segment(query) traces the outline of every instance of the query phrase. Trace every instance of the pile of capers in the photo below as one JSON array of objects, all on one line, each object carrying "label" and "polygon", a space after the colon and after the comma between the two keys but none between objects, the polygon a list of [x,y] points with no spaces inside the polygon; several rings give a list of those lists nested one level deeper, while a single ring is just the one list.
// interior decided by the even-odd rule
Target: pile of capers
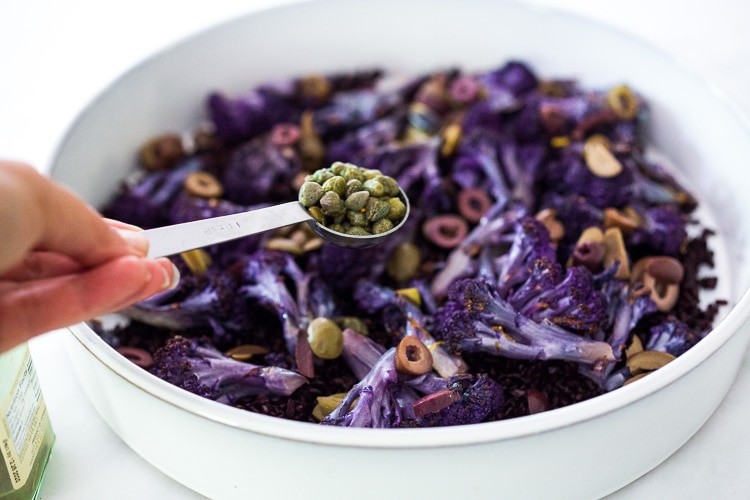
[{"label": "pile of capers", "polygon": [[334,162],[330,167],[320,169],[306,176],[299,190],[298,200],[310,213],[318,223],[334,231],[351,235],[371,235],[385,233],[396,227],[406,214],[406,207],[403,200],[399,197],[400,191],[396,180],[375,169],[365,169],[350,163]]}]

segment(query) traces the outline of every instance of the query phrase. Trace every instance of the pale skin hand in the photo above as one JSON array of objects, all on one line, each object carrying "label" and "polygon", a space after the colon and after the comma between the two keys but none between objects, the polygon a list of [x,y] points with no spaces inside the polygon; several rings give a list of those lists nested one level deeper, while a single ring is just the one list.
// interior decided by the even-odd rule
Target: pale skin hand
[{"label": "pale skin hand", "polygon": [[37,335],[112,312],[176,285],[180,275],[168,259],[146,259],[148,241],[132,226],[104,218],[74,195],[28,166],[20,163],[0,161],[0,353]]}]

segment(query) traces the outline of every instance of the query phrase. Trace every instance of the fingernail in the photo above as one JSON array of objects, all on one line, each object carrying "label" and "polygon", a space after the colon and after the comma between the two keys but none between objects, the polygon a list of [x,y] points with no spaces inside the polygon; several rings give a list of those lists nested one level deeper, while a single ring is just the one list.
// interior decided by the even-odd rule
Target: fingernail
[{"label": "fingernail", "polygon": [[149,247],[149,240],[139,232],[121,229],[117,229],[118,234],[124,239],[137,256],[145,257],[147,255]]},{"label": "fingernail", "polygon": [[171,289],[176,288],[180,281],[180,273],[176,266],[172,262],[165,258],[161,263],[162,270],[164,274],[164,281],[162,287],[163,290]]}]

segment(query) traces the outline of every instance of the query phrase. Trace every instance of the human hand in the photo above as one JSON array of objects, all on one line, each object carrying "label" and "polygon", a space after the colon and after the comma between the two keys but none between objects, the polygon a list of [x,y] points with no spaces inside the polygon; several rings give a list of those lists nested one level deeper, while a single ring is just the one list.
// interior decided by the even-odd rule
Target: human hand
[{"label": "human hand", "polygon": [[148,241],[139,232],[139,228],[103,218],[80,199],[27,165],[0,160],[0,231],[2,235],[0,257],[0,353],[36,335],[115,311],[176,285],[179,280],[179,272],[168,259],[147,259]]}]

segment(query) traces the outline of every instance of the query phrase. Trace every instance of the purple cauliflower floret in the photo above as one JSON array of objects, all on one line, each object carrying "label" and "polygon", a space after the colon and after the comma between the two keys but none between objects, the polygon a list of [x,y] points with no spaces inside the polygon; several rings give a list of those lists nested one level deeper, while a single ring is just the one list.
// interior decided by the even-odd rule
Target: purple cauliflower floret
[{"label": "purple cauliflower floret", "polygon": [[607,341],[612,347],[615,355],[619,358],[627,343],[633,330],[642,318],[657,311],[657,307],[647,294],[642,294],[632,297],[629,283],[618,280],[614,280],[604,287],[604,292],[608,299],[608,314],[610,319],[606,324],[609,330]]},{"label": "purple cauliflower floret", "polygon": [[538,312],[544,312],[552,304],[545,301],[545,295],[564,295],[566,291],[555,293],[555,288],[561,279],[562,269],[559,263],[552,261],[546,256],[532,260],[528,265],[529,274],[525,281],[507,295],[506,300],[515,308],[529,317],[533,317]]},{"label": "purple cauliflower floret", "polygon": [[224,355],[207,341],[176,336],[169,340],[154,353],[154,365],[150,370],[153,374],[166,381],[200,396],[230,405],[246,397],[271,394],[289,396],[302,385],[307,383],[307,379],[298,373],[275,366],[261,366],[239,361]]},{"label": "purple cauliflower floret", "polygon": [[563,196],[555,194],[542,197],[541,208],[554,210],[556,219],[565,227],[565,234],[558,244],[558,253],[561,259],[565,260],[572,254],[580,234],[589,227],[603,227],[603,210],[591,204],[587,198],[575,194]]},{"label": "purple cauliflower floret", "polygon": [[482,78],[482,83],[491,88],[503,88],[510,92],[514,95],[518,96],[536,89],[538,82],[537,77],[528,65],[519,61],[509,61],[501,67],[493,71],[485,73]]},{"label": "purple cauliflower floret", "polygon": [[550,162],[547,170],[558,170],[562,183],[557,185],[557,191],[565,195],[571,194],[584,197],[594,206],[600,208],[624,206],[629,200],[630,187],[633,182],[633,175],[630,169],[625,168],[618,174],[611,177],[599,177],[591,171],[578,151],[573,151],[569,154],[564,154],[558,162]]},{"label": "purple cauliflower floret", "polygon": [[369,314],[373,314],[381,311],[391,306],[395,309],[401,311],[401,305],[406,303],[404,299],[399,300],[399,296],[391,289],[373,282],[365,280],[357,281],[354,291],[353,297],[359,308]]},{"label": "purple cauliflower floret", "polygon": [[507,177],[513,180],[513,184],[511,196],[515,201],[529,208],[537,206],[539,186],[543,179],[544,171],[544,166],[547,160],[547,147],[538,143],[520,144],[510,141],[503,141],[500,146],[500,159]]},{"label": "purple cauliflower floret", "polygon": [[177,196],[182,193],[185,179],[189,174],[200,169],[201,161],[194,159],[190,159],[170,170],[164,170],[133,176],[124,183],[121,190],[108,205],[103,212],[105,216],[144,228],[160,227],[169,223],[169,208]]},{"label": "purple cauliflower floret", "polygon": [[243,260],[241,266],[242,284],[235,292],[241,296],[256,302],[277,315],[281,323],[288,350],[293,353],[301,321],[301,314],[295,298],[287,285],[286,279],[299,282],[302,278],[302,272],[287,253],[261,250]]},{"label": "purple cauliflower floret", "polygon": [[356,130],[390,114],[402,104],[404,98],[397,92],[381,93],[368,89],[359,89],[350,91],[337,93],[328,103],[316,111],[314,115],[314,128],[322,137],[339,137],[348,132]]},{"label": "purple cauliflower floret", "polygon": [[509,251],[497,259],[495,265],[498,278],[498,291],[501,297],[506,297],[517,287],[524,283],[530,277],[533,262],[539,259],[555,260],[555,250],[550,239],[548,230],[541,222],[529,216],[524,216],[515,223],[514,237],[513,242]]},{"label": "purple cauliflower floret", "polygon": [[481,280],[464,279],[453,284],[449,292],[448,301],[436,312],[434,330],[437,336],[445,341],[450,349],[457,352],[484,352],[511,358],[535,360],[558,359],[594,365],[610,362],[615,359],[609,344],[574,334],[554,324],[547,319],[537,322],[521,314],[499,295],[493,286]]},{"label": "purple cauliflower floret", "polygon": [[246,328],[250,321],[243,302],[236,295],[237,282],[231,274],[218,271],[212,267],[205,274],[198,276],[190,274],[183,276],[178,287],[157,294],[122,310],[121,313],[130,318],[147,324],[176,331],[182,331],[209,326],[212,332],[212,342],[221,345],[231,336],[230,332],[236,332]]},{"label": "purple cauliflower floret", "polygon": [[223,183],[225,190],[225,198],[233,202],[244,205],[252,205],[270,202],[288,201],[296,198],[296,193],[292,187],[292,177],[300,168],[300,161],[297,156],[287,154],[278,146],[271,141],[268,135],[264,135],[242,145],[235,149],[223,175]]},{"label": "purple cauliflower floret", "polygon": [[377,149],[370,154],[359,155],[357,164],[364,168],[380,170],[384,174],[394,178],[409,198],[412,210],[415,214],[426,217],[452,210],[454,203],[451,197],[445,188],[445,183],[438,164],[439,150],[442,141],[437,135],[417,142],[404,145],[398,145],[390,144]]},{"label": "purple cauliflower floret", "polygon": [[209,95],[207,104],[211,120],[214,125],[216,136],[225,143],[232,143],[250,139],[268,131],[275,125],[279,123],[298,123],[302,111],[290,103],[290,97],[281,93],[276,89],[268,87],[260,87],[234,97],[215,92]]},{"label": "purple cauliflower floret", "polygon": [[469,107],[464,114],[461,123],[461,128],[464,134],[469,134],[476,130],[485,130],[500,131],[502,122],[502,112],[514,109],[516,106],[516,101],[510,92],[503,91],[494,94],[492,100],[480,100]]},{"label": "purple cauliflower floret", "polygon": [[507,301],[523,315],[537,322],[547,320],[561,327],[583,334],[592,334],[600,328],[606,320],[607,301],[601,291],[595,288],[592,275],[589,271],[582,267],[572,267],[563,274],[559,264],[543,258],[533,261],[531,274],[524,284],[509,295]]},{"label": "purple cauliflower floret", "polygon": [[513,113],[507,123],[504,124],[503,131],[513,142],[523,144],[534,144],[544,140],[547,136],[538,110],[539,106],[540,96],[538,93],[531,92],[518,99],[523,104],[517,112]]},{"label": "purple cauliflower floret", "polygon": [[[501,389],[497,383],[485,376],[462,375],[443,379],[430,373],[418,376],[400,374],[396,369],[396,348],[390,348],[379,357],[372,367],[347,394],[336,408],[322,420],[322,424],[350,427],[393,428],[412,422],[425,426],[454,425],[478,423],[500,410],[502,399]],[[449,406],[441,405],[440,411],[424,411],[420,406],[424,395],[450,392]],[[368,343],[359,343],[357,348],[363,348]],[[418,416],[415,410],[422,410]]]},{"label": "purple cauliflower floret", "polygon": [[[413,403],[418,397],[414,390],[407,386],[398,383],[399,375],[395,366],[395,348],[391,348],[383,354],[375,365],[347,394],[336,408],[322,420],[322,424],[349,427],[388,428],[397,427],[407,420],[414,419]],[[399,403],[404,397],[413,404],[403,405]]]},{"label": "purple cauliflower floret", "polygon": [[310,321],[316,317],[332,317],[334,312],[333,299],[326,285],[318,280],[313,281],[314,276],[301,270],[290,254],[283,252],[261,250],[241,260],[238,265],[241,282],[235,292],[240,297],[254,302],[276,314],[280,320],[287,347],[291,354],[295,351],[299,331],[306,328]]},{"label": "purple cauliflower floret", "polygon": [[363,168],[380,170],[383,174],[395,178],[398,182],[400,187],[408,194],[412,185],[417,183],[422,177],[424,170],[431,167],[437,154],[439,141],[427,140],[423,142],[402,145],[388,144],[377,148],[368,155],[357,155],[355,163]]},{"label": "purple cauliflower floret", "polygon": [[447,389],[458,393],[457,400],[446,407],[434,412],[427,413],[418,419],[419,424],[426,427],[462,425],[481,423],[501,410],[503,402],[502,388],[499,384],[485,374],[477,375],[459,375],[450,378],[447,383]]},{"label": "purple cauliflower floret", "polygon": [[379,149],[394,142],[402,130],[404,121],[402,117],[386,117],[345,135],[341,139],[332,141],[327,145],[326,152],[327,163],[331,164],[336,161],[349,162],[359,165],[363,156],[368,156],[374,153]]},{"label": "purple cauliflower floret", "polygon": [[666,352],[675,356],[681,355],[701,340],[702,336],[693,331],[689,326],[682,322],[675,319],[666,320],[650,328],[649,333],[650,335],[646,343],[645,349]]},{"label": "purple cauliflower floret", "polygon": [[[616,264],[603,272],[596,278],[602,282],[601,288],[607,300],[606,317],[602,330],[594,336],[603,340],[611,346],[613,354],[616,360],[620,360],[635,328],[643,318],[657,311],[657,307],[647,294],[632,294],[629,282],[612,278],[616,269]],[[578,370],[608,390],[612,390],[622,384],[629,373],[627,369],[614,371],[616,363],[612,361],[602,368],[594,370],[583,368]]]},{"label": "purple cauliflower floret", "polygon": [[495,140],[490,133],[483,130],[476,130],[465,137],[461,142],[458,149],[453,167],[452,176],[455,181],[464,188],[480,188],[489,194],[495,203],[506,204],[511,195],[510,190],[502,169],[495,144]]},{"label": "purple cauliflower floret", "polygon": [[642,226],[637,228],[628,240],[630,245],[644,245],[650,248],[653,254],[670,255],[678,255],[680,249],[687,238],[687,232],[686,228],[687,220],[685,215],[678,211],[676,207],[669,205],[664,205],[646,209],[639,213],[643,221]]},{"label": "purple cauliflower floret", "polygon": [[524,98],[529,96],[537,85],[538,81],[536,77],[527,66],[522,63],[512,61],[494,71],[476,75],[475,79],[483,90],[483,98],[474,103],[466,110],[461,123],[462,129],[466,135],[477,130],[500,132],[502,130],[511,131],[506,122],[508,116],[522,108]]},{"label": "purple cauliflower floret", "polygon": [[[209,95],[207,105],[211,119],[215,128],[217,137],[226,143],[235,143],[253,138],[268,132],[275,124],[286,123],[299,123],[302,112],[306,109],[319,109],[330,104],[331,98],[336,99],[338,95],[360,92],[371,92],[367,88],[372,86],[381,75],[380,70],[370,70],[349,74],[337,73],[322,78],[331,88],[319,95],[304,91],[306,77],[284,79],[264,84],[236,96],[229,96],[219,92],[214,92]],[[342,116],[347,113],[339,111]]]},{"label": "purple cauliflower floret", "polygon": [[[495,260],[496,246],[509,247],[516,238],[516,223],[527,215],[527,211],[520,204],[504,211],[500,205],[495,205],[484,215],[477,226],[471,230],[467,236],[459,246],[452,250],[445,262],[444,266],[433,278],[430,288],[432,294],[438,298],[442,298],[447,294],[449,286],[455,281],[459,279],[479,276],[490,281],[497,281]],[[481,250],[477,255],[477,248]]]},{"label": "purple cauliflower floret", "polygon": [[361,249],[352,249],[326,244],[321,249],[318,259],[318,266],[321,278],[334,290],[338,292],[347,292],[360,280],[368,280],[375,281],[384,272],[388,253],[378,246]]}]

